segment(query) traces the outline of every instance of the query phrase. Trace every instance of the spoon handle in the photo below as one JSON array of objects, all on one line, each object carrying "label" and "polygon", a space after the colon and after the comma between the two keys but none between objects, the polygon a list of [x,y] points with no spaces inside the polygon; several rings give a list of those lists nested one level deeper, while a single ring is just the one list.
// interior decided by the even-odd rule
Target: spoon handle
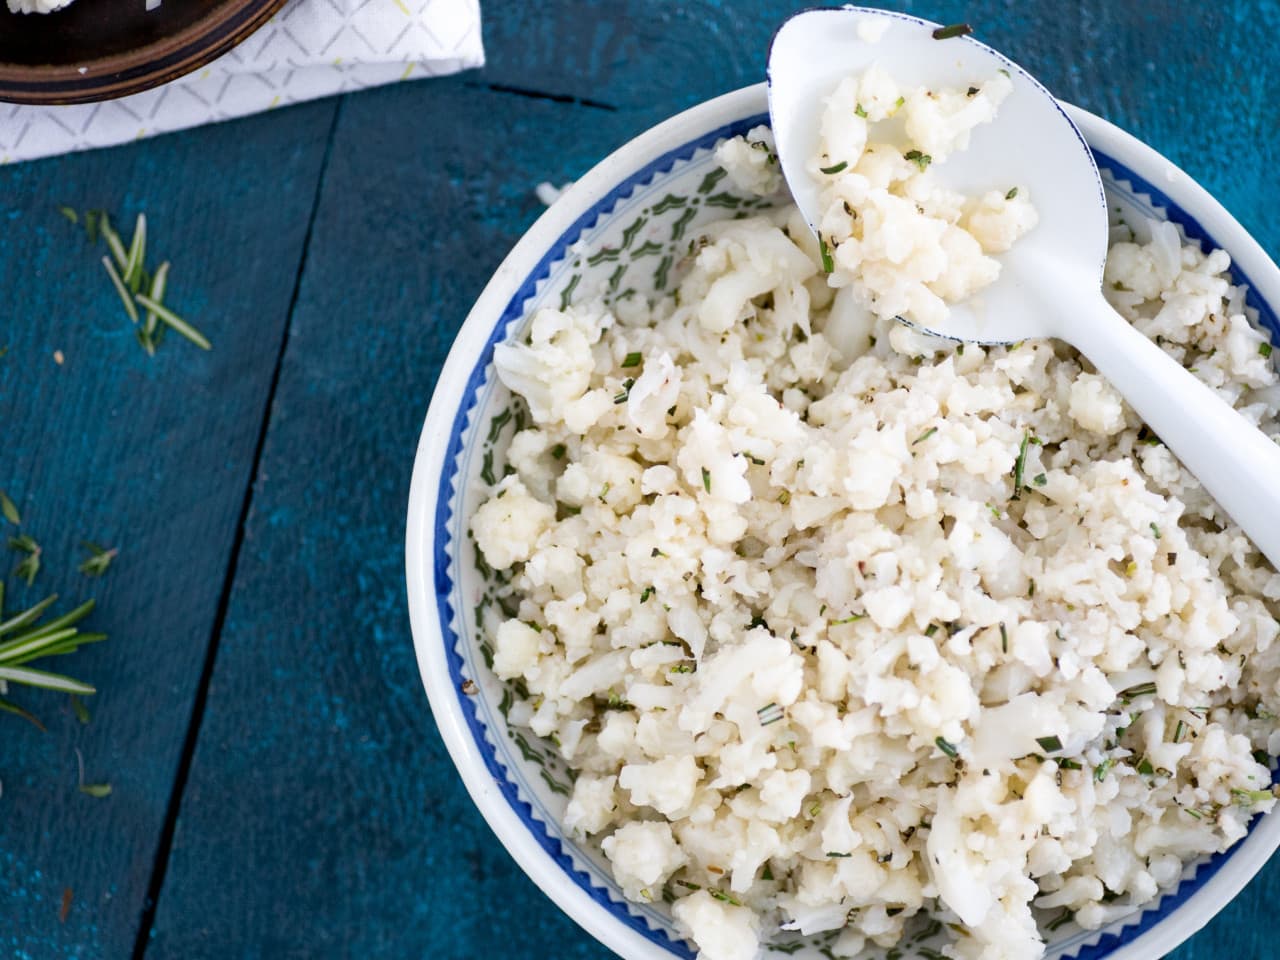
[{"label": "spoon handle", "polygon": [[1234,520],[1273,566],[1280,570],[1280,445],[1255,427],[1212,390],[1119,315],[1099,293],[1071,317],[1070,327],[1058,333],[1086,356]]}]

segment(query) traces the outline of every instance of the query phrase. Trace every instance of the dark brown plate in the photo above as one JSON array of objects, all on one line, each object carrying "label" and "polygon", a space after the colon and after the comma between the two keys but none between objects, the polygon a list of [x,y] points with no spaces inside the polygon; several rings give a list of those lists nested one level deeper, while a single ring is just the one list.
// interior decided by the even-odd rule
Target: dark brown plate
[{"label": "dark brown plate", "polygon": [[69,7],[47,14],[11,14],[0,0],[0,100],[20,103],[63,104],[113,99],[160,85],[200,67],[235,46],[266,22],[285,0],[164,0],[159,8],[146,12],[144,0],[75,0]]}]

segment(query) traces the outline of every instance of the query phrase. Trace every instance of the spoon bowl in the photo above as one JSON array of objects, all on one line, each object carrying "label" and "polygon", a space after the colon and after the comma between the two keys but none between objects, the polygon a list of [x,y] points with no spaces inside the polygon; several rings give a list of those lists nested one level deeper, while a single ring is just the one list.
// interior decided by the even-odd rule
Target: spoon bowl
[{"label": "spoon bowl", "polygon": [[951,307],[945,320],[924,332],[958,340],[995,344],[1045,337],[1061,338],[1084,354],[1244,531],[1275,568],[1280,563],[1280,446],[1247,421],[1216,393],[1127,322],[1106,301],[1101,292],[1108,240],[1106,203],[1098,170],[1083,137],[1054,97],[1024,69],[961,31],[902,14],[857,7],[805,10],[785,22],[774,35],[768,66],[770,116],[782,172],[801,212],[813,230],[820,219],[819,186],[806,167],[817,153],[821,117],[827,99],[842,79],[877,64],[907,87],[966,87],[1007,71],[1014,86],[993,121],[973,129],[969,147],[935,166],[935,176],[947,187],[971,196],[1016,185],[1027,188],[1040,223],[998,258],[1002,270],[995,282]]}]

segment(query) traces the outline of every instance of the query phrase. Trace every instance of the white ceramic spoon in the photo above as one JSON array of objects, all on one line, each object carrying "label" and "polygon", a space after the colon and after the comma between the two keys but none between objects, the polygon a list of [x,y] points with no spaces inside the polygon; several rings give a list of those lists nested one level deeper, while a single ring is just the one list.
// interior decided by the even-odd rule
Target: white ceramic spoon
[{"label": "white ceramic spoon", "polygon": [[768,68],[771,120],[783,173],[804,217],[813,228],[819,214],[818,187],[806,170],[806,161],[816,153],[820,118],[826,99],[841,79],[878,63],[902,85],[963,87],[1006,69],[1015,85],[993,122],[974,130],[969,150],[949,156],[938,176],[949,186],[970,195],[1024,183],[1039,214],[1039,225],[999,258],[1004,266],[997,282],[953,307],[944,327],[928,331],[948,338],[985,343],[1009,343],[1040,337],[1060,338],[1078,349],[1109,380],[1276,567],[1280,569],[1280,448],[1125,320],[1103,298],[1101,287],[1109,234],[1105,200],[1097,166],[1082,136],[1049,92],[1018,65],[968,36],[933,37],[940,25],[906,15],[855,7],[807,10],[791,18],[775,33]]}]

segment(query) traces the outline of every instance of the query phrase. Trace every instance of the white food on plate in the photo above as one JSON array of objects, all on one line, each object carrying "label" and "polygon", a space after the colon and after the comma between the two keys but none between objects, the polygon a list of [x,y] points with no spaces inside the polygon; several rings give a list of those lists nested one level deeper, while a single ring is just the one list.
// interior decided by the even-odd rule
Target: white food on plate
[{"label": "white food on plate", "polygon": [[68,6],[73,0],[7,0],[7,5],[10,12],[15,14],[20,13],[50,13]]},{"label": "white food on plate", "polygon": [[[828,947],[836,957],[897,944],[913,915],[931,912],[964,928],[945,952],[957,960],[1035,960],[1043,955],[1042,924],[1063,914],[1092,929],[1125,915],[1177,880],[1186,860],[1232,846],[1274,802],[1266,760],[1280,745],[1272,720],[1280,710],[1280,577],[1104,380],[1071,348],[1045,340],[989,349],[925,336],[870,310],[850,284],[833,286],[800,214],[792,207],[704,226],[673,297],[539,310],[522,338],[496,348],[497,376],[525,401],[533,423],[511,440],[506,475],[472,517],[471,530],[488,566],[506,572],[515,618],[490,609],[479,626],[494,650],[493,671],[518,692],[508,722],[547,739],[577,774],[563,825],[573,836],[598,838],[627,897],[643,902],[673,899],[672,915],[706,960],[754,960],[764,940],[839,931]],[[1167,223],[1116,224],[1105,276],[1107,298],[1128,319],[1271,435],[1279,434],[1280,386],[1266,335],[1249,323],[1222,250],[1204,254]],[[735,184],[769,189],[767,131],[756,130],[717,151]],[[979,232],[1015,237],[996,201],[981,197],[970,213],[994,216]]]},{"label": "white food on plate", "polygon": [[944,323],[950,305],[967,298],[998,278],[1001,263],[992,255],[1007,251],[1038,219],[1025,186],[1006,184],[979,197],[967,197],[946,187],[934,171],[952,154],[967,149],[974,129],[994,119],[999,105],[1014,88],[1005,72],[965,88],[903,88],[878,64],[842,81],[829,98],[821,119],[818,155],[808,162],[808,172],[821,183],[819,232],[829,249],[830,284],[836,288],[851,284],[858,301],[880,317],[904,316],[934,330]]}]

